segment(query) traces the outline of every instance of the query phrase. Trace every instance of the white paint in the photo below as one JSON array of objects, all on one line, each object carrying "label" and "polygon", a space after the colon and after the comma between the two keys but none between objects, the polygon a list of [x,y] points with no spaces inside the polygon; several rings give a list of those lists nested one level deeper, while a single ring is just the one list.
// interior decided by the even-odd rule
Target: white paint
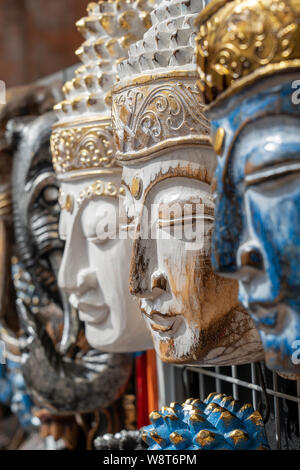
[{"label": "white paint", "polygon": [[[214,276],[210,267],[197,268],[197,264],[203,257],[209,264],[212,227],[211,220],[204,220],[203,249],[186,252],[184,240],[177,239],[152,239],[136,241],[136,246],[140,244],[145,262],[145,269],[139,271],[136,294],[140,299],[141,308],[147,319],[147,324],[151,330],[156,351],[160,354],[161,348],[168,343],[172,349],[171,357],[166,358],[162,353],[161,360],[181,362],[198,362],[204,365],[239,364],[262,358],[262,350],[258,334],[248,314],[238,306],[237,297],[229,294],[237,282],[217,277],[215,287],[204,283]],[[148,226],[156,226],[159,219],[159,208],[166,204],[181,203],[203,203],[205,210],[214,210],[214,204],[210,184],[195,178],[190,178],[192,171],[206,169],[208,182],[212,177],[215,164],[215,157],[212,149],[199,147],[176,150],[167,150],[155,159],[124,165],[123,172],[123,179],[127,187],[125,202],[125,209],[128,216],[134,218],[133,226],[149,222],[143,218],[143,211],[146,207],[150,222]],[[227,333],[226,338],[216,338],[209,352],[203,356],[203,350],[195,352],[201,334],[214,325],[215,321],[224,319],[228,313],[234,311],[234,319],[231,325],[226,323]],[[142,194],[139,200],[134,199],[128,189],[134,177],[138,177],[142,182]],[[166,290],[152,289],[153,279],[163,275],[166,282]],[[183,176],[169,176],[161,181],[161,177],[177,167]],[[135,247],[132,257],[132,263],[137,263]],[[162,328],[165,331],[154,331]]]},{"label": "white paint", "polygon": [[[76,202],[72,215],[63,209],[60,220],[60,235],[66,242],[64,254],[59,273],[59,284],[70,296],[70,300],[74,307],[79,308],[79,316],[85,324],[86,337],[92,347],[109,352],[125,352],[138,351],[153,348],[151,338],[139,310],[137,301],[129,294],[128,281],[130,255],[132,243],[130,239],[125,240],[115,239],[99,240],[99,233],[103,228],[103,214],[106,213],[106,222],[113,221],[118,213],[118,199],[101,197],[84,203],[79,207]],[[77,181],[62,182],[61,189],[76,200],[82,190],[98,178],[84,178]],[[103,177],[102,179],[120,183],[118,176]]]}]

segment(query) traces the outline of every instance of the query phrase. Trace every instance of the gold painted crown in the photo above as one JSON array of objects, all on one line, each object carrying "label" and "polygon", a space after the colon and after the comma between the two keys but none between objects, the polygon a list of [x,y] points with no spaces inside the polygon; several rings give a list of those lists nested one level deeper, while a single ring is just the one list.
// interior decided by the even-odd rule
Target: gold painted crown
[{"label": "gold painted crown", "polygon": [[208,119],[203,115],[204,105],[202,95],[197,88],[196,83],[197,75],[196,71],[195,38],[197,29],[194,23],[203,6],[202,0],[157,0],[157,6],[151,14],[152,26],[144,35],[143,39],[138,41],[130,46],[128,58],[118,64],[119,84],[115,85],[112,92],[112,120],[118,161],[134,161],[139,158],[150,158],[167,148],[182,145],[189,145],[210,144]]},{"label": "gold painted crown", "polygon": [[111,121],[111,89],[116,80],[117,71],[116,66],[117,62],[127,54],[127,49],[132,42],[140,38],[150,25],[150,14],[151,6],[154,0],[103,0],[91,3],[87,7],[88,16],[77,22],[77,27],[86,40],[76,52],[83,64],[75,72],[75,77],[64,85],[63,90],[66,99],[54,107],[58,117],[58,123],[54,125],[51,141],[54,168],[60,178],[81,177],[91,172],[100,173],[119,171],[115,156],[115,149],[112,136]]},{"label": "gold painted crown", "polygon": [[200,77],[199,88],[203,92],[206,104],[214,104],[260,79],[277,73],[299,69],[300,65],[300,0],[213,0],[200,14],[197,21],[200,31],[196,40],[198,69]]}]

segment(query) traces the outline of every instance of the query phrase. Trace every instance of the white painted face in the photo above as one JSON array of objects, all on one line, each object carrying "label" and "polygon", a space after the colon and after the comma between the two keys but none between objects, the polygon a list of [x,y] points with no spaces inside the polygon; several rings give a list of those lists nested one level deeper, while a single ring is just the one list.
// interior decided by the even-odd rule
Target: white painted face
[{"label": "white painted face", "polygon": [[[237,296],[238,286],[236,282],[216,275],[212,270],[210,260],[210,245],[214,219],[214,204],[211,188],[211,182],[215,164],[215,157],[211,148],[199,147],[168,151],[163,154],[140,163],[126,164],[123,170],[123,182],[126,189],[125,207],[129,226],[136,232],[132,254],[130,276],[130,285],[131,293],[140,299],[140,306],[153,336],[155,347],[162,360],[169,362],[191,362],[195,361],[207,364],[219,364],[247,362],[247,354],[261,355],[261,347],[257,333],[248,314],[239,307]],[[169,211],[170,207],[179,209],[175,214]],[[176,227],[183,227],[184,230],[174,232]]]},{"label": "white painted face", "polygon": [[59,284],[70,296],[70,301],[73,306],[78,309],[80,318],[85,324],[85,331],[88,342],[94,348],[109,352],[128,352],[144,350],[153,347],[150,336],[135,299],[129,294],[128,285],[129,265],[132,243],[130,239],[119,239],[117,231],[115,239],[111,239],[109,231],[113,231],[119,224],[119,200],[114,197],[97,197],[85,200],[79,205],[77,201],[82,191],[97,180],[108,181],[120,184],[120,176],[103,176],[70,181],[64,181],[61,185],[62,193],[71,197],[73,204],[73,211],[62,210],[60,220],[60,235],[66,242],[59,274]]}]

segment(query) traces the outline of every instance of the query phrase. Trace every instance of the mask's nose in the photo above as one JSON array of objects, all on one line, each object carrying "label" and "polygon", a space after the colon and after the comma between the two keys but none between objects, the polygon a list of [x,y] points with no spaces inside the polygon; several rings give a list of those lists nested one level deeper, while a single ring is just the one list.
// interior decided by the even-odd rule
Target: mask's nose
[{"label": "mask's nose", "polygon": [[253,241],[249,241],[241,245],[238,250],[237,255],[237,266],[238,270],[237,272],[239,280],[243,280],[245,282],[250,281],[254,277],[260,275],[264,270],[264,260],[263,253],[260,247]]},{"label": "mask's nose", "polygon": [[62,289],[68,294],[78,293],[78,292],[83,284],[83,281],[81,273],[83,270],[83,266],[87,266],[84,259],[84,253],[81,253],[79,256],[75,254],[71,244],[68,240],[65,245],[64,251],[60,266],[58,277],[58,283],[60,288]]},{"label": "mask's nose", "polygon": [[130,291],[132,295],[141,298],[153,300],[164,292],[165,292],[167,283],[165,276],[161,273],[157,271],[154,271],[154,265],[153,261],[155,250],[154,240],[149,239],[145,240],[138,237],[134,242],[133,247],[131,261],[129,283],[130,281]]}]

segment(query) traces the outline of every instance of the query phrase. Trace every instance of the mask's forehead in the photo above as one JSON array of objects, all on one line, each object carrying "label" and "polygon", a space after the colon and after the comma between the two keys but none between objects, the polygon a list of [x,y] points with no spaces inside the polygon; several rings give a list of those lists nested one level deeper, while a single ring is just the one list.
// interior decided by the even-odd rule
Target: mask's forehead
[{"label": "mask's forehead", "polygon": [[295,162],[300,158],[300,140],[299,133],[300,117],[280,115],[275,116],[266,116],[251,123],[246,126],[239,135],[235,143],[230,160],[229,170],[236,181],[244,178],[260,170],[267,169],[271,170],[279,165]]},{"label": "mask's forehead", "polygon": [[93,211],[94,207],[99,208],[100,205],[90,204],[96,200],[102,200],[104,205],[111,207],[115,207],[121,193],[121,178],[119,174],[113,174],[111,175],[95,175],[91,178],[69,179],[62,179],[60,182],[60,193],[59,200],[61,208],[60,223],[60,233],[65,239],[68,233],[72,230],[75,220],[79,220],[82,213],[88,213],[90,218],[94,217]]},{"label": "mask's forehead", "polygon": [[[216,176],[218,183],[218,191],[223,193],[223,186],[226,182],[226,176],[231,172],[232,158],[233,151],[236,155],[238,146],[242,136],[249,132],[249,136],[248,140],[254,140],[249,146],[256,145],[262,154],[261,143],[261,138],[258,138],[258,132],[266,126],[263,122],[268,120],[270,116],[278,116],[282,123],[293,117],[296,119],[300,116],[299,105],[295,106],[292,99],[292,95],[294,91],[292,85],[297,76],[293,74],[284,77],[280,74],[273,77],[257,82],[233,96],[227,98],[210,109],[208,113],[211,120],[211,130],[213,143],[218,156],[217,161]],[[239,147],[240,156],[245,157],[246,151]],[[253,137],[250,138],[251,124],[253,122]],[[243,163],[239,162],[235,162],[236,168]],[[275,130],[272,130],[273,139],[275,135]],[[274,125],[269,125],[271,130]],[[254,153],[249,151],[247,154]]]},{"label": "mask's forehead", "polygon": [[174,148],[163,154],[149,160],[133,165],[125,165],[123,169],[123,183],[127,189],[125,205],[131,205],[134,201],[139,202],[144,201],[149,192],[156,184],[169,178],[186,178],[195,179],[210,184],[215,166],[215,157],[213,151],[210,147],[195,147],[193,148],[183,148],[180,150]]}]

